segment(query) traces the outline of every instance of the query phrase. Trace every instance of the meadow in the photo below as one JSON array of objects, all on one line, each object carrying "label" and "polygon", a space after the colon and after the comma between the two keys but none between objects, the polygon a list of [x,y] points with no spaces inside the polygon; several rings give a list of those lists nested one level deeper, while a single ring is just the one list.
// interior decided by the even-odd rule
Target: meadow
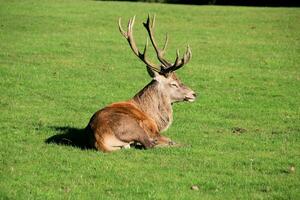
[{"label": "meadow", "polygon": [[[272,8],[209,6],[196,6],[119,2],[110,2],[75,0],[10,1],[0,0],[0,170],[0,199],[282,199],[300,199],[300,53],[300,8]],[[166,31],[170,37],[167,58],[173,61],[177,47],[183,52],[187,43],[191,46],[193,56],[189,64],[176,72],[183,82],[198,92],[197,102],[173,104],[174,122],[164,134],[185,146],[170,148],[156,148],[148,150],[129,149],[107,154],[70,145],[49,144],[45,141],[53,136],[70,133],[79,135],[94,112],[110,103],[129,99],[150,81],[144,66],[132,53],[126,41],[119,32],[117,22],[120,16],[124,23],[136,14],[135,37],[140,48],[145,44],[146,32],[142,25],[149,13],[156,13],[156,38],[162,45]],[[151,58],[156,59],[152,50]]]}]

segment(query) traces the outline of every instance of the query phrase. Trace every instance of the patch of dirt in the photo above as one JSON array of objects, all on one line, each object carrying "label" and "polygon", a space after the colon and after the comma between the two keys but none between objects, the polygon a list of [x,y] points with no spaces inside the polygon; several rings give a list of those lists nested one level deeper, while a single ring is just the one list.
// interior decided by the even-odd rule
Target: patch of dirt
[{"label": "patch of dirt", "polygon": [[231,130],[233,131],[231,132],[239,135],[246,132],[247,130],[243,128],[239,127],[233,127]]}]

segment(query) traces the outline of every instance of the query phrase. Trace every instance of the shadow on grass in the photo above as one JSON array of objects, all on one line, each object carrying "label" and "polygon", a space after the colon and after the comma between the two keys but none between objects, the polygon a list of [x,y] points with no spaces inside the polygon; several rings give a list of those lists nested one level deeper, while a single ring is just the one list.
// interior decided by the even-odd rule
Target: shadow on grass
[{"label": "shadow on grass", "polygon": [[[69,146],[82,149],[82,150],[86,150],[91,149],[96,150],[95,148],[90,146],[89,143],[89,135],[86,131],[86,129],[82,129],[70,127],[57,127],[53,126],[55,127],[49,127],[52,129],[60,133],[53,136],[52,136],[45,140],[46,145],[47,144],[53,144]],[[133,144],[129,147],[139,149],[144,149],[143,145],[137,144]]]},{"label": "shadow on grass", "polygon": [[54,130],[60,133],[53,136],[52,136],[45,140],[45,143],[50,144],[54,144],[61,145],[70,146],[82,149],[82,150],[93,149],[89,144],[89,139],[85,129],[82,129],[70,127],[66,126],[68,127],[49,127]]}]

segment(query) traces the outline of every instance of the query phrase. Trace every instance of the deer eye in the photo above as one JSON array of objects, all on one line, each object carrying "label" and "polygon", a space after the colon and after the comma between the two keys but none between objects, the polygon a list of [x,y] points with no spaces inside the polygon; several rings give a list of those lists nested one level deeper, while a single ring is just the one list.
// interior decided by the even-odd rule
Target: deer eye
[{"label": "deer eye", "polygon": [[178,84],[176,83],[171,83],[171,86],[177,88],[178,88]]}]

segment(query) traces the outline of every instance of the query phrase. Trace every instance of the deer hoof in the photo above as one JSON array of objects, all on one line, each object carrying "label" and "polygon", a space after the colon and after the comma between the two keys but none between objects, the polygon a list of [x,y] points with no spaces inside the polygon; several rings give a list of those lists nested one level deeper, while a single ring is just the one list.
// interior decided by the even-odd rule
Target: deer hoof
[{"label": "deer hoof", "polygon": [[130,143],[129,143],[125,145],[121,148],[124,149],[130,149],[131,148]]}]

